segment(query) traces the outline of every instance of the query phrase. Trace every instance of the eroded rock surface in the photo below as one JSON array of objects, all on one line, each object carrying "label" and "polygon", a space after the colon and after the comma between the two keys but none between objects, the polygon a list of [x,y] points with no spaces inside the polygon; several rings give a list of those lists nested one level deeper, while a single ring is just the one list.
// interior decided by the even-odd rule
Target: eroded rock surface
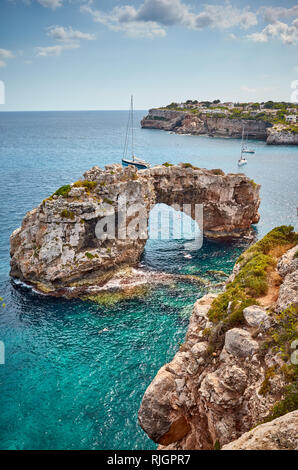
[{"label": "eroded rock surface", "polygon": [[277,310],[282,311],[291,304],[298,305],[298,257],[296,256],[297,252],[297,246],[293,247],[293,248],[283,255],[278,264],[278,269],[279,273],[283,278],[283,282],[280,288],[279,293],[279,297],[277,303]]},{"label": "eroded rock surface", "polygon": [[298,450],[298,411],[293,411],[270,422],[258,426],[254,429],[244,434],[238,439],[224,446],[221,450]]},{"label": "eroded rock surface", "polygon": [[[204,235],[209,238],[218,239],[230,239],[250,235],[251,224],[258,223],[259,187],[243,174],[225,174],[203,169],[185,168],[181,165],[168,167],[160,166],[147,170],[138,171],[133,167],[124,168],[120,165],[107,165],[105,170],[95,167],[85,173],[81,180],[68,186],[62,193],[55,194],[45,200],[36,208],[26,214],[20,227],[11,234],[11,275],[34,286],[39,290],[57,295],[81,295],[88,286],[101,285],[111,278],[120,268],[137,265],[147,240],[147,225],[150,209],[157,203],[175,204],[182,208],[181,204],[190,204],[193,217],[195,204],[204,204]],[[99,224],[108,219],[112,222],[116,220],[115,237],[104,240],[98,238],[96,231]],[[139,214],[139,206],[145,215],[139,225],[135,224],[135,219]],[[126,236],[128,230],[137,226],[137,237]],[[134,207],[132,214],[128,212],[124,219],[124,208]],[[73,290],[66,293],[65,288]]]},{"label": "eroded rock surface", "polygon": [[[276,327],[273,311],[277,311],[277,306],[273,304],[267,309],[254,304],[244,308],[241,326],[225,328],[223,321],[213,325],[208,316],[213,301],[218,297],[214,294],[208,294],[196,301],[190,321],[185,341],[170,363],[162,367],[146,391],[139,412],[139,423],[152,440],[160,444],[160,449],[178,450],[203,449],[213,449],[217,442],[222,447],[234,440],[235,442],[223,448],[268,449],[275,448],[294,448],[297,444],[297,432],[293,427],[297,420],[297,411],[288,422],[286,418],[260,426],[250,433],[250,429],[268,418],[274,405],[283,398],[289,378],[282,371],[291,370],[290,358],[286,358],[282,353],[283,343],[280,350],[274,341],[270,343],[272,335],[276,338],[280,333],[280,326]],[[284,273],[284,284],[294,272],[296,246],[279,259],[278,266],[279,271]],[[222,346],[213,347],[209,340],[210,331],[217,331],[219,339],[223,333]],[[175,439],[169,431],[179,418],[182,422],[182,416],[184,425],[180,428],[179,439]],[[287,300],[281,284],[277,305],[289,305],[293,299],[290,294]],[[234,276],[240,271],[236,265]],[[167,435],[167,445],[162,438]],[[290,434],[286,437],[286,428]],[[294,324],[294,317],[290,321]]]},{"label": "eroded rock surface", "polygon": [[150,109],[148,115],[143,118],[140,125],[144,128],[159,129],[174,132],[180,134],[205,135],[228,138],[241,138],[243,126],[251,139],[266,140],[266,144],[277,145],[298,145],[298,134],[284,129],[280,126],[273,127],[271,123],[265,120],[257,119],[241,119],[211,116],[206,114],[196,115],[190,112],[169,110],[167,109],[158,108],[154,109]]},{"label": "eroded rock surface", "polygon": [[256,120],[230,119],[226,117],[215,117],[205,115],[199,116],[183,111],[178,111],[156,108],[158,109],[150,109],[148,114],[141,122],[142,128],[153,128],[176,132],[182,134],[207,135],[229,138],[241,138],[243,126],[244,126],[250,137],[254,139],[266,140],[267,136],[267,128],[273,126],[268,121]]}]

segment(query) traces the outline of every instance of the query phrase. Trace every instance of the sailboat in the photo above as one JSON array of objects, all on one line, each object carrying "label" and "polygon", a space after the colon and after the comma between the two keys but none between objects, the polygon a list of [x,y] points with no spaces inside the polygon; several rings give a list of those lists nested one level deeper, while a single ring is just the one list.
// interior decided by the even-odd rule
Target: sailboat
[{"label": "sailboat", "polygon": [[239,160],[238,161],[238,166],[242,166],[246,164],[247,164],[247,160],[242,156],[242,153],[241,156]]},{"label": "sailboat", "polygon": [[[145,169],[150,168],[150,164],[142,159],[135,157],[134,152],[134,146],[133,113],[133,95],[131,95],[131,105],[128,120],[124,148],[122,161],[122,165],[125,167],[131,165],[135,166],[138,169]],[[128,151],[129,149],[129,145],[131,145],[131,157],[127,157]]]},{"label": "sailboat", "polygon": [[247,160],[243,157],[244,147],[243,143],[244,135],[244,128],[242,129],[242,133],[241,150],[241,155],[239,160],[238,161],[238,166],[242,166],[246,164],[247,164]]},{"label": "sailboat", "polygon": [[247,134],[246,141],[246,145],[243,144],[243,139],[242,142],[242,152],[245,153],[254,154],[255,152],[254,150],[249,148],[248,145],[248,132]]}]

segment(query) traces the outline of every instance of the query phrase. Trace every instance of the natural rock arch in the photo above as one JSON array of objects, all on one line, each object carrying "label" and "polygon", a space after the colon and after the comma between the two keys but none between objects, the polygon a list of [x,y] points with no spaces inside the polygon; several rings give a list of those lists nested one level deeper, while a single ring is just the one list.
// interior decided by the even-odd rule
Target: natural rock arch
[{"label": "natural rock arch", "polygon": [[[11,275],[33,285],[41,291],[56,295],[65,295],[65,288],[71,288],[78,296],[94,285],[102,284],[123,266],[133,266],[137,265],[146,243],[146,233],[136,239],[119,237],[120,228],[123,227],[122,210],[124,200],[129,207],[134,204],[144,207],[149,218],[150,208],[158,203],[173,204],[191,204],[194,213],[195,204],[203,204],[204,222],[204,237],[221,240],[238,238],[248,235],[251,231],[251,224],[258,223],[259,191],[260,187],[243,174],[225,174],[220,170],[195,169],[192,165],[181,164],[176,166],[156,166],[151,169],[138,171],[133,167],[124,168],[120,165],[107,165],[105,170],[95,167],[85,173],[83,179],[73,184],[62,187],[25,216],[21,227],[14,231],[11,237]],[[116,223],[116,238],[104,240],[97,239],[95,228],[98,222],[109,215],[114,215]],[[133,213],[128,215],[123,225],[127,228],[134,217]]]}]

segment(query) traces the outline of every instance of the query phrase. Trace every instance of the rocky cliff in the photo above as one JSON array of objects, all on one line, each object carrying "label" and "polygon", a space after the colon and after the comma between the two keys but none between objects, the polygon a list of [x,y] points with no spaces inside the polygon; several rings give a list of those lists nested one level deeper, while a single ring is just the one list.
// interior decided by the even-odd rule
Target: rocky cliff
[{"label": "rocky cliff", "polygon": [[[54,194],[46,199],[36,208],[26,214],[20,227],[11,234],[11,276],[26,282],[43,292],[54,295],[77,296],[83,293],[93,293],[125,267],[137,265],[147,240],[147,225],[150,209],[157,203],[174,204],[190,204],[192,215],[195,204],[203,204],[204,228],[204,236],[214,239],[231,239],[250,235],[251,225],[258,222],[259,192],[260,187],[243,174],[225,174],[220,170],[208,170],[196,168],[189,164],[182,164],[177,166],[160,166],[147,170],[138,171],[133,167],[124,168],[120,165],[107,165],[105,170],[95,167],[85,173],[81,180],[58,189]],[[97,229],[106,222],[115,227],[109,238],[99,239]],[[137,227],[136,236],[128,236],[128,231]],[[142,223],[137,223],[136,214],[142,216]]]},{"label": "rocky cliff", "polygon": [[222,447],[222,450],[251,450],[249,449],[258,450],[298,450],[298,411],[294,411],[275,419],[268,423],[263,424],[244,434],[238,439]]},{"label": "rocky cliff", "polygon": [[[139,412],[139,423],[152,440],[160,444],[160,449],[208,449],[219,448],[237,439],[253,427],[263,422],[268,422],[298,408],[297,355],[293,356],[293,341],[297,339],[298,323],[298,266],[297,249],[298,235],[293,232],[291,227],[279,227],[246,251],[239,259],[223,293],[206,295],[195,302],[185,341],[171,362],[163,366],[145,392]],[[250,443],[246,435],[238,445],[254,449],[257,433]],[[274,438],[270,447],[281,448],[282,444],[274,444]],[[298,421],[296,412],[292,417],[297,428]],[[297,442],[297,436],[291,435],[288,439]]]},{"label": "rocky cliff", "polygon": [[278,127],[274,127],[274,128],[267,129],[267,138],[266,143],[270,145],[298,145],[298,133],[290,132]]},{"label": "rocky cliff", "polygon": [[234,138],[242,138],[243,126],[250,139],[266,140],[267,144],[276,144],[297,145],[298,141],[298,134],[278,128],[272,129],[273,125],[269,122],[261,120],[247,119],[241,119],[225,117],[218,117],[205,114],[197,115],[190,112],[169,110],[156,108],[158,109],[150,109],[148,114],[141,122],[142,128],[160,129],[182,134],[205,135],[217,137]]}]

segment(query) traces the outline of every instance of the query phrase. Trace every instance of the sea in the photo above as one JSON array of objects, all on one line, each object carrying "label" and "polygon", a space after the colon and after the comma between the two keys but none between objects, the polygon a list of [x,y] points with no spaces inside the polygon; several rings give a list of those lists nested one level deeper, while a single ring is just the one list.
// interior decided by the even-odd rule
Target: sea
[{"label": "sea", "polygon": [[[23,285],[14,285],[9,276],[9,236],[19,226],[25,214],[62,185],[78,180],[86,170],[95,165],[102,167],[106,164],[121,163],[128,111],[100,111],[54,112],[0,112],[0,282],[0,340],[5,348],[5,363],[0,365],[0,449],[128,449],[156,449],[156,444],[150,440],[137,423],[137,415],[143,394],[161,366],[172,359],[184,339],[193,303],[206,293],[206,287],[184,281],[175,281],[172,285],[154,287],[137,298],[124,300],[110,305],[100,305],[90,301],[56,299],[40,295]],[[255,239],[260,238],[277,225],[294,225],[297,229],[297,196],[298,152],[295,146],[267,146],[263,141],[249,141],[256,154],[247,155],[248,164],[239,170],[261,185],[260,222],[254,227]],[[226,172],[237,173],[240,148],[240,140],[187,135],[178,135],[158,130],[141,129],[139,122],[146,112],[135,111],[135,154],[153,164],[189,162],[196,166],[209,169],[220,168]],[[189,249],[190,257],[185,258],[185,241],[148,239],[141,262],[142,268],[177,274],[194,274],[215,283],[213,270],[230,273],[239,254],[247,247],[248,241],[218,243],[205,241],[200,249]]]}]

